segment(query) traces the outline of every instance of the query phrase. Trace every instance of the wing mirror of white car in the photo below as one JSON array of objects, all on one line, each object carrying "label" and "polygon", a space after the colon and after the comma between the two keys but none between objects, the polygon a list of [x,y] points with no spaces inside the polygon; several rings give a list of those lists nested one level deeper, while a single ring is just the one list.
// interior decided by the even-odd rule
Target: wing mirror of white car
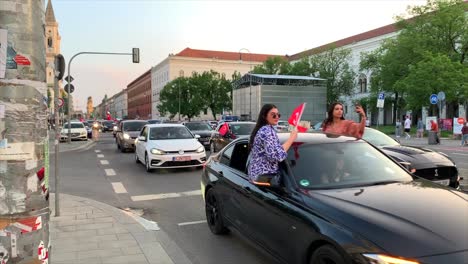
[{"label": "wing mirror of white car", "polygon": [[199,139],[201,136],[197,134],[194,135],[195,139]]},{"label": "wing mirror of white car", "polygon": [[138,139],[138,141],[146,141],[146,138],[143,136],[139,136]]}]

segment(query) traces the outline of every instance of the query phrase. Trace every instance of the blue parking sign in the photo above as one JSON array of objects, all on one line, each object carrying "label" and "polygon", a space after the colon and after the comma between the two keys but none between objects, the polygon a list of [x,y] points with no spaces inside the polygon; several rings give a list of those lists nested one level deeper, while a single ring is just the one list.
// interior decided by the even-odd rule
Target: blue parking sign
[{"label": "blue parking sign", "polygon": [[379,92],[378,99],[380,100],[384,100],[384,94],[382,91],[380,94]]},{"label": "blue parking sign", "polygon": [[438,100],[437,96],[436,94],[432,94],[430,97],[430,103],[433,104],[437,104]]}]

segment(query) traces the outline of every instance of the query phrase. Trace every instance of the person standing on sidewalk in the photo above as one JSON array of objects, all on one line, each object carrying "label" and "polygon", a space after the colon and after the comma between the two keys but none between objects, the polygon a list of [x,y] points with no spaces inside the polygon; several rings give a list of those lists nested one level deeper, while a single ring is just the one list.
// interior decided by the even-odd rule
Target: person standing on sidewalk
[{"label": "person standing on sidewalk", "polygon": [[401,125],[402,125],[399,119],[397,119],[395,125],[395,135],[398,139],[400,137],[401,133]]},{"label": "person standing on sidewalk", "polygon": [[422,118],[418,118],[417,129],[417,138],[423,138],[424,129],[424,125],[421,119]]},{"label": "person standing on sidewalk", "polygon": [[464,145],[468,144],[468,122],[465,122],[464,126],[462,128],[462,133],[461,146],[466,146]]},{"label": "person standing on sidewalk", "polygon": [[429,121],[431,122],[431,131],[435,132],[435,136],[436,144],[440,144],[439,132],[438,123],[433,120]]},{"label": "person standing on sidewalk", "polygon": [[411,120],[409,116],[406,116],[406,119],[404,123],[404,129],[406,137],[404,138],[409,139],[411,138],[410,134],[411,128]]}]

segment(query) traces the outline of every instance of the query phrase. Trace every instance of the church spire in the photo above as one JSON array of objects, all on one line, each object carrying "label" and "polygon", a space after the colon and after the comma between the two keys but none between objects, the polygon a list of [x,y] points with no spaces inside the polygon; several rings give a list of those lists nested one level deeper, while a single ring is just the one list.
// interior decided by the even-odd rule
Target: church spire
[{"label": "church spire", "polygon": [[56,21],[52,5],[51,0],[48,0],[46,11],[46,22],[56,22]]}]

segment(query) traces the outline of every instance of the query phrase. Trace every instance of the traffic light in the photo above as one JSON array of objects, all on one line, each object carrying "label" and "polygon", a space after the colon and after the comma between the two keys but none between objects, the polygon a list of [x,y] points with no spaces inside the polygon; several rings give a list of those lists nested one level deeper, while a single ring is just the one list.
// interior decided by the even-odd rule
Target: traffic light
[{"label": "traffic light", "polygon": [[133,48],[132,51],[133,59],[133,63],[139,63],[140,59],[140,55],[139,48]]},{"label": "traffic light", "polygon": [[63,77],[65,72],[65,62],[64,57],[60,54],[59,54],[55,56],[55,67],[56,75],[58,80],[62,80]]}]

